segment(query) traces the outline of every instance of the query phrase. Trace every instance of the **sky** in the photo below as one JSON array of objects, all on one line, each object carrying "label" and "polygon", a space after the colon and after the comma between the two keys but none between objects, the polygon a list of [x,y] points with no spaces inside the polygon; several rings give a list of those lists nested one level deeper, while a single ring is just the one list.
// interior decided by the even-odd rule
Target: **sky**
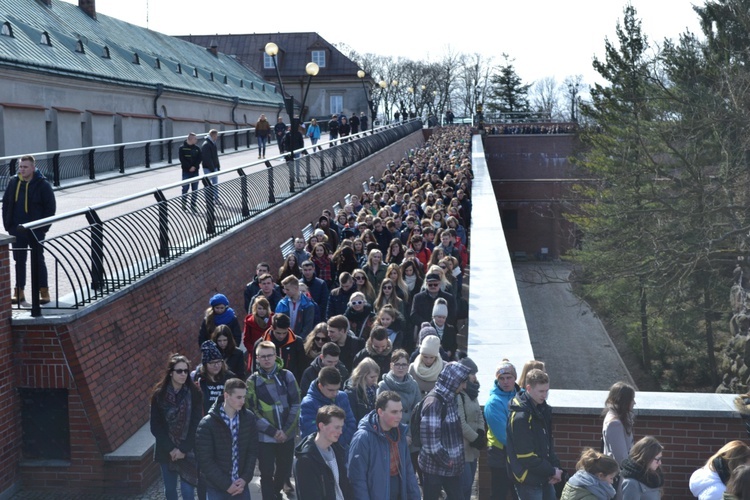
[{"label": "sky", "polygon": [[[497,63],[502,62],[502,54],[507,53],[513,58],[516,71],[526,84],[552,75],[560,83],[565,77],[580,74],[588,85],[598,79],[591,65],[593,55],[603,58],[605,37],[614,40],[616,22],[623,17],[624,0],[535,0],[481,0],[464,4],[457,2],[425,2],[394,0],[371,2],[332,3],[291,0],[284,2],[250,2],[246,0],[96,0],[97,12],[170,35],[186,35],[297,32],[315,31],[332,44],[344,43],[358,52],[422,60],[437,61],[450,51],[470,54],[479,53]],[[676,39],[680,33],[688,30],[699,33],[698,21],[690,0],[630,0],[642,21],[643,31],[651,41],[660,44],[664,38]]]}]

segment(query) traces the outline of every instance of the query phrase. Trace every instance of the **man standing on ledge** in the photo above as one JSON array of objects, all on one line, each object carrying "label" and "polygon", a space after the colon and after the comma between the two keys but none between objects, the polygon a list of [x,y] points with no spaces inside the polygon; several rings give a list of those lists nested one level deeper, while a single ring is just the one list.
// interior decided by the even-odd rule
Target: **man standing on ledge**
[{"label": "man standing on ledge", "polygon": [[[10,179],[8,186],[4,194],[2,209],[4,228],[10,235],[15,236],[16,240],[12,245],[16,274],[16,285],[12,299],[13,304],[19,304],[25,300],[24,289],[26,281],[26,272],[27,250],[30,246],[31,237],[41,242],[49,229],[49,225],[35,229],[32,235],[25,231],[18,231],[18,225],[53,216],[56,211],[56,200],[51,186],[44,176],[36,170],[34,156],[27,155],[20,158],[18,169],[18,174]],[[50,302],[47,269],[44,260],[43,249],[40,245],[37,255],[40,299],[40,304],[46,304]]]}]

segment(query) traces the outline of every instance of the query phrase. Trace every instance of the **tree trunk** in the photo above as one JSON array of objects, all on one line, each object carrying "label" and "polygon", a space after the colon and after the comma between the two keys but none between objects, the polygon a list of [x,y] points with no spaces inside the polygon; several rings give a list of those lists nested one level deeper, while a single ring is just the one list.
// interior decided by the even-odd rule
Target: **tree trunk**
[{"label": "tree trunk", "polygon": [[648,303],[647,298],[646,289],[643,284],[643,280],[641,277],[639,290],[641,330],[642,358],[643,367],[650,370],[650,356],[648,322],[647,307]]}]

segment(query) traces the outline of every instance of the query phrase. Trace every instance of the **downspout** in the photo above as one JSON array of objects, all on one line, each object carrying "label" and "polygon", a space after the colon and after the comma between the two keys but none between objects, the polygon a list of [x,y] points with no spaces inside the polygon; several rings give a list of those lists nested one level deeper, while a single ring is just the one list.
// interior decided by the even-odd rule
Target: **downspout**
[{"label": "downspout", "polygon": [[239,101],[239,97],[236,96],[232,98],[233,104],[233,106],[231,112],[231,119],[234,124],[236,129],[239,128],[238,123],[235,118],[235,113],[237,106],[238,108]]},{"label": "downspout", "polygon": [[158,111],[158,100],[164,92],[164,85],[161,83],[156,83],[156,94],[154,98],[153,105],[153,113],[159,120],[159,139],[164,139],[163,123],[164,117],[162,117]]}]

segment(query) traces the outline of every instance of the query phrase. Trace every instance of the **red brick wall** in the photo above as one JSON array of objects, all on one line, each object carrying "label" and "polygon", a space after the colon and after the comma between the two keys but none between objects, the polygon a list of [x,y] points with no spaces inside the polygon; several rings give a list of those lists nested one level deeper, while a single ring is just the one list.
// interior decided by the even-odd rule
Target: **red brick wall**
[{"label": "red brick wall", "polygon": [[[19,379],[22,387],[66,387],[70,389],[72,459],[70,467],[23,467],[24,486],[41,489],[59,486],[64,482],[68,488],[94,490],[101,487],[105,478],[115,479],[110,469],[121,470],[114,464],[103,465],[102,455],[115,449],[148,421],[150,390],[162,375],[168,355],[175,352],[185,353],[194,362],[199,362],[198,331],[210,296],[218,292],[226,294],[241,320],[244,286],[253,276],[256,262],[267,261],[277,269],[282,263],[279,246],[291,233],[299,234],[301,228],[347,194],[361,193],[361,183],[372,175],[379,177],[388,161],[401,159],[406,150],[424,141],[420,130],[382,152],[345,171],[216,241],[204,249],[184,257],[138,284],[77,314],[73,320],[56,324],[28,324],[13,327],[17,342],[17,354],[21,360]],[[146,482],[137,464],[129,464],[134,481]]]},{"label": "red brick wall", "polygon": [[[646,435],[654,435],[664,447],[662,467],[665,475],[665,483],[662,498],[692,498],[688,488],[689,476],[697,469],[703,466],[708,458],[727,442],[737,439],[746,440],[748,435],[740,418],[709,418],[666,416],[640,416],[636,418],[635,431],[635,440],[639,439]],[[564,469],[572,474],[581,451],[584,447],[600,448],[602,418],[594,415],[555,414],[553,418],[553,435],[555,439],[555,449]],[[480,467],[480,500],[490,498],[490,477],[486,462],[481,462]]]},{"label": "red brick wall", "polygon": [[14,368],[13,347],[13,338],[11,328],[11,318],[10,299],[11,293],[10,270],[9,243],[5,241],[0,244],[0,304],[6,304],[0,310],[0,444],[0,495],[18,482],[18,462],[20,458],[20,442],[21,438],[20,417],[20,403],[16,390],[16,376]]}]

